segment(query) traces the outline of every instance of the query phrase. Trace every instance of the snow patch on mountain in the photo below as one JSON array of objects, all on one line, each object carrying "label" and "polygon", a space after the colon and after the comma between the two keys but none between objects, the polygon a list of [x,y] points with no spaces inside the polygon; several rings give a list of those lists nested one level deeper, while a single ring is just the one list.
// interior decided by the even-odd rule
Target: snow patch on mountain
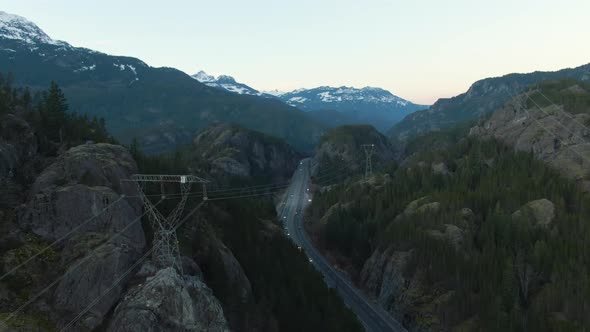
[{"label": "snow patch on mountain", "polygon": [[88,71],[92,71],[96,69],[96,65],[94,64],[90,66],[83,66],[80,68],[73,71],[75,72],[81,72]]},{"label": "snow patch on mountain", "polygon": [[304,97],[296,96],[298,97],[293,97],[288,100],[288,103],[293,106],[294,105],[297,103],[302,103],[306,101],[308,99]]}]

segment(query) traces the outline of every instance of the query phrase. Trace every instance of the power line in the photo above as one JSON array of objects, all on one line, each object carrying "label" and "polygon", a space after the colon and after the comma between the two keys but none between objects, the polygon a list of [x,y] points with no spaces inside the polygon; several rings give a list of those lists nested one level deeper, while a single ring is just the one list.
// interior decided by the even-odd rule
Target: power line
[{"label": "power line", "polygon": [[[582,140],[584,143],[588,143],[585,139],[578,134],[571,130],[557,119],[555,117],[551,118],[560,125],[566,130],[574,136],[575,136]],[[546,115],[551,117],[551,114],[547,113],[534,99],[529,96],[527,92],[524,92],[525,96],[534,103],[536,107]],[[549,106],[555,106],[559,110],[559,106],[553,103]],[[568,113],[564,111],[565,115],[566,114]]]},{"label": "power line", "polygon": [[[559,137],[545,126],[537,119],[533,116],[532,117],[525,105],[520,101],[520,107],[524,110],[528,117],[532,118],[540,127],[551,135],[555,138],[559,139]],[[590,162],[590,159],[577,151],[570,145],[565,145],[566,147],[579,156],[585,160],[589,162]],[[517,98],[509,91],[513,99]],[[529,98],[527,94],[525,92],[525,97]]]},{"label": "power line", "polygon": [[111,207],[116,204],[126,196],[122,194],[119,198],[104,208],[97,214],[89,218],[80,224],[73,228],[65,234],[48,245],[27,259],[23,262],[4,274],[0,277],[0,281],[1,281],[11,274],[38,257],[42,254],[62,241],[78,230],[92,221],[103,213]]},{"label": "power line", "polygon": [[[129,274],[154,251],[157,244],[153,243],[151,248],[141,257],[127,270],[118,278],[115,281],[107,290],[96,298],[73,319],[63,328],[62,327],[61,332],[64,332],[68,330],[90,310],[98,303],[111,291]],[[180,227],[207,201],[203,201],[192,210],[174,227],[174,232]]]},{"label": "power line", "polygon": [[[198,177],[189,175],[158,175],[136,174],[131,177],[136,183],[142,197],[142,201],[148,213],[152,228],[154,231],[154,241],[157,245],[154,246],[153,260],[158,267],[173,267],[182,274],[182,266],[180,258],[177,235],[174,229],[180,218],[188,198],[190,188],[193,183],[201,183],[203,186],[203,200],[207,200],[207,196],[205,184],[208,182]],[[150,182],[160,183],[163,197],[163,184],[169,182],[179,184],[181,197],[180,201],[168,216],[164,217],[145,195],[143,186]]]},{"label": "power line", "polygon": [[[576,119],[575,117],[564,110],[562,110],[563,114],[587,130],[589,130],[590,132],[590,128],[581,122]],[[557,104],[555,103],[548,98],[545,94],[544,95],[539,87],[537,92],[544,98],[552,104],[555,105]]]},{"label": "power line", "polygon": [[129,274],[142,262],[153,252],[154,248],[153,245],[146,253],[118,278],[115,281],[106,291],[96,298],[71,321],[63,328],[59,331],[63,332],[68,330],[85,314],[101,300],[111,291]]},{"label": "power line", "polygon": [[[114,240],[126,232],[129,228],[137,223],[149,211],[144,211],[140,216],[135,219],[120,231],[115,234],[110,238],[97,245],[88,255],[69,268],[66,272],[51,283],[22,305],[8,315],[4,322],[5,323],[9,321],[17,315],[26,307],[35,301],[41,296],[62,280],[73,270],[77,268],[93,257],[101,246]],[[154,205],[156,206],[164,200],[162,199]]]},{"label": "power line", "polygon": [[[260,192],[265,192],[268,190],[273,190],[274,193],[277,190],[283,189],[289,187],[289,183],[285,184],[280,183],[276,184],[270,183],[272,184],[259,185],[248,187],[244,187],[238,188],[242,191],[248,192],[244,194],[233,193],[232,189],[220,191],[208,191],[208,194],[214,194],[208,199],[215,198],[217,192],[221,198],[226,195],[238,196],[254,194]],[[341,166],[337,167],[330,167],[335,170],[316,177],[314,178],[318,179],[322,179],[328,177],[333,177],[333,175],[341,170],[347,170],[345,166]],[[202,192],[188,192],[189,197],[203,197]],[[171,194],[166,196],[167,199],[178,198],[183,194]],[[146,195],[146,197],[161,196],[160,194],[154,194],[152,195]]]}]

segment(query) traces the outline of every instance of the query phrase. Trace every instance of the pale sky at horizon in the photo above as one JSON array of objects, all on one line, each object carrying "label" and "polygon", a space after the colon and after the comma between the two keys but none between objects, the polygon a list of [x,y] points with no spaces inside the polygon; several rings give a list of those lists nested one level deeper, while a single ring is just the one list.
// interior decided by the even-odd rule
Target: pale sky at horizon
[{"label": "pale sky at horizon", "polygon": [[481,1],[473,0],[425,1],[373,0],[355,1],[316,0],[284,1],[280,0],[222,1],[208,0],[130,1],[18,0],[0,0],[0,10],[28,18],[53,38],[111,54],[137,57],[154,67],[169,66],[193,74],[202,69],[211,74],[228,74],[258,90],[309,88],[323,85],[338,86],[375,86],[384,88],[401,97],[417,103],[429,104],[442,97],[450,97],[463,92],[476,80],[516,72],[529,72],[537,70],[556,70],[590,63],[590,0],[512,0]]}]

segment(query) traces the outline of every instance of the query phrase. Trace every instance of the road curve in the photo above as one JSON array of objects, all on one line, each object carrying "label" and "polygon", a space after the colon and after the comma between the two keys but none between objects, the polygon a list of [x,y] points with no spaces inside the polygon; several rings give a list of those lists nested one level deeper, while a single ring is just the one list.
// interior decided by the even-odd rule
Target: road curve
[{"label": "road curve", "polygon": [[357,316],[368,332],[402,332],[407,330],[377,304],[370,301],[344,276],[329,263],[313,245],[303,228],[303,213],[305,208],[311,201],[311,196],[309,191],[310,175],[310,159],[303,159],[294,175],[282,201],[277,208],[279,216],[283,221],[287,233],[295,243],[303,249],[313,264],[323,275],[328,286],[335,288],[345,303]]}]

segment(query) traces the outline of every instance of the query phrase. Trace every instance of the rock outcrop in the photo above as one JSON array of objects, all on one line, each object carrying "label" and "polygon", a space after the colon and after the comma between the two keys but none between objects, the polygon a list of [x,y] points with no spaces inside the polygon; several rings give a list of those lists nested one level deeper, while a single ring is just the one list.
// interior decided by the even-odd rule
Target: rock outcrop
[{"label": "rock outcrop", "polygon": [[412,253],[411,251],[395,251],[391,248],[384,250],[376,250],[365,263],[360,275],[360,283],[362,287],[375,297],[380,305],[393,313],[400,313],[405,306],[403,293],[406,291],[407,284],[403,274],[408,259]]},{"label": "rock outcrop", "polygon": [[540,199],[529,202],[516,211],[512,215],[513,219],[517,220],[522,218],[526,218],[532,221],[535,225],[543,227],[549,227],[553,221],[555,217],[555,208],[554,203],[546,199]]},{"label": "rock outcrop", "polygon": [[250,178],[265,177],[269,181],[280,182],[287,181],[295,170],[302,156],[285,142],[277,138],[233,125],[219,124],[207,128],[198,134],[194,141],[194,146],[191,151],[193,168],[198,172],[206,173],[218,181],[225,177]]},{"label": "rock outcrop", "polygon": [[140,332],[188,331],[230,332],[220,303],[213,295],[211,290],[197,277],[191,276],[182,277],[172,267],[157,271],[153,276],[148,277],[142,282],[130,289],[115,310],[113,318],[106,330],[110,332]]},{"label": "rock outcrop", "polygon": [[[48,313],[58,325],[67,323],[122,276],[141,255],[145,246],[145,236],[139,219],[141,211],[138,198],[122,196],[136,196],[137,192],[132,183],[124,181],[137,171],[135,162],[124,147],[107,144],[87,144],[72,148],[61,155],[37,177],[29,193],[29,200],[18,210],[17,221],[22,232],[30,233],[47,243],[66,238],[54,249],[56,257],[54,269],[47,274],[55,278],[54,274],[61,270],[62,276],[48,301],[51,307]],[[75,325],[76,329],[81,331],[92,330],[101,324],[105,316],[118,301],[130,276],[122,280]],[[40,285],[46,283],[40,278]]]},{"label": "rock outcrop", "polygon": [[339,174],[344,174],[364,172],[365,160],[364,144],[373,144],[372,163],[374,169],[378,169],[379,167],[396,158],[397,152],[387,138],[380,133],[374,127],[367,125],[348,125],[335,128],[327,132],[322,138],[316,150],[312,170],[312,174],[318,176],[318,180],[321,181]]},{"label": "rock outcrop", "polygon": [[[551,105],[527,104],[527,99],[525,95],[520,95],[493,113],[490,119],[480,126],[472,127],[470,135],[480,137],[493,137],[512,146],[518,151],[531,152],[538,158],[547,163],[565,176],[577,181],[583,189],[590,191],[590,175],[587,164],[590,159],[590,131],[584,123],[590,123],[590,108],[587,113],[581,112],[574,114],[562,106]],[[585,92],[585,95],[590,96],[590,92]]]}]

